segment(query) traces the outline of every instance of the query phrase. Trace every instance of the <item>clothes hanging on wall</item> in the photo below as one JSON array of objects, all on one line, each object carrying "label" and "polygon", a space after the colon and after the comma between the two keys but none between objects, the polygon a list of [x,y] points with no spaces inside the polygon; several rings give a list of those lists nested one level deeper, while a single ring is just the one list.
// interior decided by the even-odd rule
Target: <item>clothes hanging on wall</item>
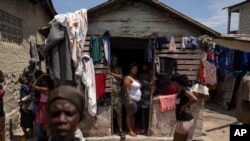
[{"label": "clothes hanging on wall", "polygon": [[169,45],[169,51],[174,52],[176,51],[176,48],[174,36],[171,36],[170,42]]},{"label": "clothes hanging on wall", "polygon": [[195,37],[191,36],[187,39],[189,40],[187,41],[189,45],[192,49],[197,49],[198,47],[197,39]]},{"label": "clothes hanging on wall", "polygon": [[147,58],[148,62],[152,62],[153,56],[152,50],[153,48],[153,43],[151,38],[149,38],[147,46],[147,51],[146,49],[147,54]]},{"label": "clothes hanging on wall", "polygon": [[165,45],[169,42],[167,38],[168,37],[156,37],[156,42],[155,40],[156,48],[157,50],[161,50],[167,46]]},{"label": "clothes hanging on wall", "polygon": [[159,75],[160,71],[160,59],[156,54],[155,58],[155,62],[154,60],[155,64],[156,71]]},{"label": "clothes hanging on wall", "polygon": [[188,44],[188,37],[182,37],[182,49],[186,49],[189,45]]},{"label": "clothes hanging on wall", "polygon": [[109,31],[106,31],[103,36],[103,42],[104,52],[106,64],[109,66],[111,66],[111,51],[110,40],[110,36]]},{"label": "clothes hanging on wall", "polygon": [[95,72],[93,63],[92,59],[88,54],[87,56],[86,54],[82,56],[80,61],[76,70],[76,74],[78,82],[79,82],[78,89],[79,89],[82,87],[79,85],[83,84],[84,87],[83,92],[85,95],[85,100],[86,106],[90,115],[94,116],[97,114],[97,110],[96,93],[96,87],[95,76]]},{"label": "clothes hanging on wall", "polygon": [[91,58],[93,59],[93,63],[96,64],[100,63],[102,59],[102,40],[100,36],[91,36],[90,42],[90,46],[89,49]]},{"label": "clothes hanging on wall", "polygon": [[201,84],[205,85],[206,81],[205,78],[205,74],[204,70],[205,72],[204,64],[203,60],[200,60],[200,67],[198,73],[198,77],[201,83]]},{"label": "clothes hanging on wall", "polygon": [[38,52],[36,43],[32,42],[30,42],[30,57],[36,59],[36,62],[39,62],[40,60]]},{"label": "clothes hanging on wall", "polygon": [[96,96],[97,100],[105,94],[106,86],[106,76],[108,75],[104,74],[95,74],[96,89]]},{"label": "clothes hanging on wall", "polygon": [[177,94],[172,94],[174,95],[161,96],[161,95],[159,96],[160,102],[160,111],[163,112],[170,110],[174,110],[176,107],[175,103],[176,101]]},{"label": "clothes hanging on wall", "polygon": [[172,71],[177,72],[177,61],[176,59],[164,57],[165,58],[161,57],[163,58],[160,58],[160,72],[165,73],[171,74],[174,72]]},{"label": "clothes hanging on wall", "polygon": [[217,84],[217,70],[216,66],[212,64],[207,61],[204,61],[204,67],[205,81],[207,84],[212,84],[210,85]]},{"label": "clothes hanging on wall", "polygon": [[48,59],[50,59],[46,62],[49,63],[47,66],[50,71],[51,72],[52,72],[56,79],[56,85],[62,85],[71,83],[74,79],[73,78],[73,65],[72,65],[70,49],[69,43],[69,39],[66,27],[62,26],[59,22],[54,21],[51,25],[50,31],[46,41],[44,52]]}]

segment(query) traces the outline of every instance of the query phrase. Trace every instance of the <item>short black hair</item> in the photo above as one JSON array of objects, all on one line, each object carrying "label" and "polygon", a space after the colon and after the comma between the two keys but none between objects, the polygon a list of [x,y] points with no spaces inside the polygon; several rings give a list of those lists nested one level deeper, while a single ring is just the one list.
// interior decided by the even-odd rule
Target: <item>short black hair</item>
[{"label": "short black hair", "polygon": [[34,75],[36,79],[41,75],[43,74],[43,71],[41,70],[37,70]]},{"label": "short black hair", "polygon": [[170,81],[174,82],[175,81],[180,84],[180,85],[185,87],[189,85],[189,81],[188,76],[184,74],[184,76],[182,73],[182,75],[178,73],[176,73],[172,75],[170,79]]}]

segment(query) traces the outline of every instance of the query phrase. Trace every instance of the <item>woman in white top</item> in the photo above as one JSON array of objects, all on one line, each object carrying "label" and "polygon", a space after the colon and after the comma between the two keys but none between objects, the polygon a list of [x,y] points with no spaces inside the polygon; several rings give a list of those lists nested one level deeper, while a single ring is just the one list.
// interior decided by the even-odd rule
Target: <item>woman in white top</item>
[{"label": "woman in white top", "polygon": [[140,91],[141,85],[137,77],[138,69],[138,68],[137,64],[133,63],[134,64],[131,64],[129,68],[130,72],[129,75],[125,76],[123,85],[125,90],[125,97],[123,101],[124,105],[125,105],[127,114],[126,117],[126,121],[128,130],[128,134],[132,136],[136,136],[137,135],[135,131],[135,114],[137,111],[139,107],[138,104],[140,102],[141,96],[141,89]]}]

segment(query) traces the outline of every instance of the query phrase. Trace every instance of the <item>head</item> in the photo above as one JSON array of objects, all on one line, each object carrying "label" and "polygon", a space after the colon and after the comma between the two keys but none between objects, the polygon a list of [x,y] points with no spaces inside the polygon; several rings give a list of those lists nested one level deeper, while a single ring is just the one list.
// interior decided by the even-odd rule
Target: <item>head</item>
[{"label": "head", "polygon": [[4,74],[0,69],[0,83],[3,83],[5,80]]},{"label": "head", "polygon": [[136,63],[132,63],[131,65],[130,63],[129,70],[130,74],[133,75],[137,75],[138,71],[138,65]]},{"label": "head", "polygon": [[175,88],[177,90],[181,89],[180,88],[188,86],[189,82],[189,80],[187,76],[188,75],[182,75],[177,73],[173,75],[172,75],[170,79],[170,82],[174,89]]},{"label": "head", "polygon": [[24,84],[28,84],[28,80],[25,76],[21,76],[18,80],[19,83]]},{"label": "head", "polygon": [[80,122],[83,118],[83,115],[85,103],[84,99],[83,94],[76,89],[76,88],[69,86],[62,86],[53,90],[50,94],[48,100],[48,121],[50,128],[52,132],[52,136],[58,139],[65,139],[69,140],[73,138],[74,137],[74,133],[76,130]]},{"label": "head", "polygon": [[39,84],[40,82],[41,86],[46,87],[51,91],[53,88],[54,90],[54,82],[51,77],[51,76],[47,74],[45,75],[41,78]]},{"label": "head", "polygon": [[34,75],[36,79],[39,78],[39,75],[40,77],[43,73],[43,71],[41,70],[37,70],[39,71],[36,71]]},{"label": "head", "polygon": [[117,55],[112,55],[112,66],[115,67],[116,66],[118,62],[118,58]]},{"label": "head", "polygon": [[31,58],[29,61],[29,63],[30,67],[34,69],[36,66],[36,59],[35,58]]}]

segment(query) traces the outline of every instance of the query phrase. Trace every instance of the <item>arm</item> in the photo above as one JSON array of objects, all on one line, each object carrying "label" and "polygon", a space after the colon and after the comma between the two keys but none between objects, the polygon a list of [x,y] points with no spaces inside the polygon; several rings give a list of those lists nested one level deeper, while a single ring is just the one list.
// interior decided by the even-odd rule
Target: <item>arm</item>
[{"label": "arm", "polygon": [[32,89],[33,88],[38,91],[42,92],[46,92],[45,93],[49,90],[45,87],[43,87],[37,86],[37,81],[40,79],[36,79],[32,85]]},{"label": "arm", "polygon": [[125,93],[127,97],[127,99],[129,103],[133,103],[132,102],[130,95],[130,89],[131,79],[127,76],[124,80],[123,84],[125,91]]},{"label": "arm", "polygon": [[116,73],[110,72],[110,74],[116,78],[117,79],[118,79],[122,80],[123,76],[122,75],[122,70],[119,66],[118,69],[118,73]]},{"label": "arm", "polygon": [[196,96],[192,93],[186,90],[185,93],[185,95],[189,98],[189,102],[188,102],[184,105],[183,105],[181,110],[184,111],[185,111],[188,106],[190,106],[198,100]]}]

